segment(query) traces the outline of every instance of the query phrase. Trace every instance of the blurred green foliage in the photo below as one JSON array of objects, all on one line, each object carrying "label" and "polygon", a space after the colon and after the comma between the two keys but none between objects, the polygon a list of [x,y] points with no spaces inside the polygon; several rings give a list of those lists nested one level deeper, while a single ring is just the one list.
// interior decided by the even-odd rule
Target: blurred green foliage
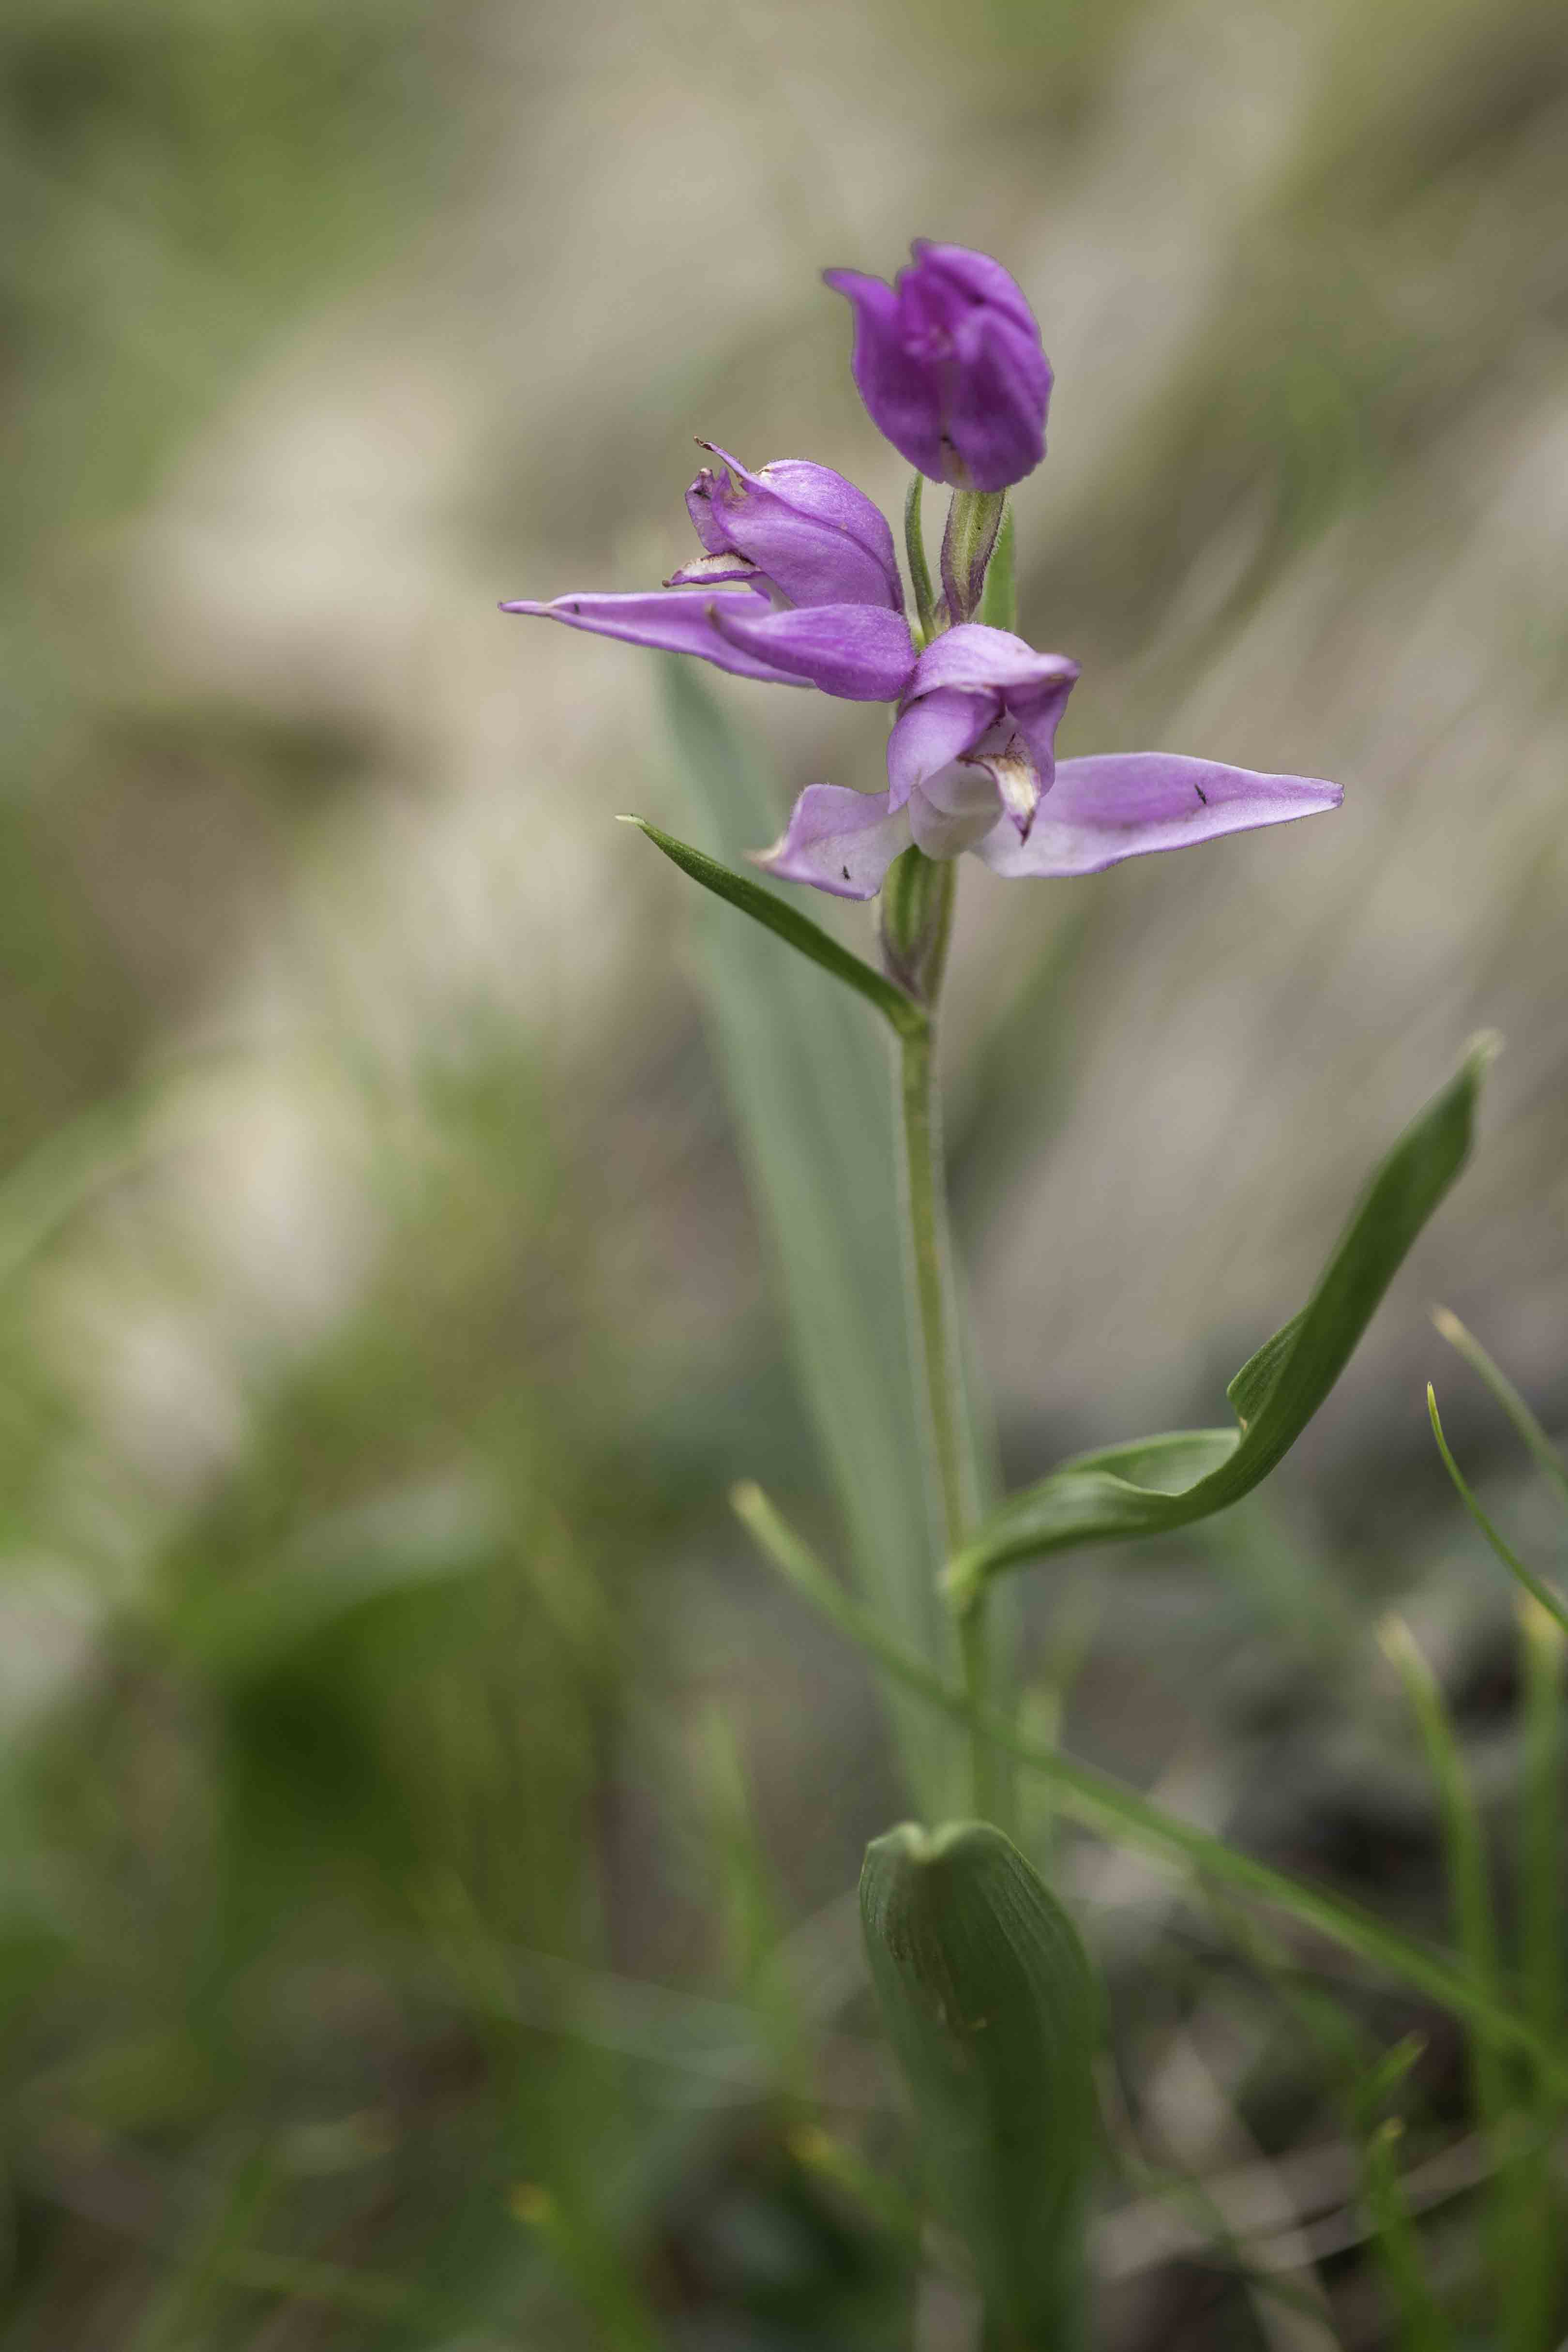
[{"label": "blurred green foliage", "polygon": [[[1224,187],[1217,333],[1184,345],[1111,430],[1091,488],[1021,551],[1025,628],[1097,661],[1115,718],[1215,674],[1293,564],[1412,500],[1423,577],[1445,573],[1430,518],[1464,509],[1489,421],[1562,383],[1568,54],[1545,0],[868,12],[853,53],[868,162],[800,70],[794,24],[410,0],[11,0],[0,24],[0,2352],[964,2344],[973,2317],[962,2256],[921,2246],[915,2164],[860,1977],[851,1899],[867,1837],[902,1808],[860,1672],[768,1591],[721,1496],[737,1474],[805,1499],[824,1485],[784,1357],[714,1057],[672,971],[668,879],[627,882],[613,919],[637,939],[595,1028],[527,985],[485,997],[461,957],[426,1018],[385,1012],[353,960],[366,846],[402,823],[427,757],[449,787],[451,709],[391,717],[378,689],[195,677],[147,617],[170,556],[147,538],[200,451],[314,334],[394,289],[400,327],[461,249],[483,249],[464,296],[501,451],[464,529],[491,555],[518,479],[586,568],[642,527],[617,460],[676,442],[695,383],[716,409],[805,382],[799,319],[713,300],[701,349],[520,315],[503,376],[479,321],[527,303],[539,256],[634,157],[638,215],[674,216],[693,153],[747,169],[732,77],[765,110],[779,217],[872,205],[874,174],[927,133],[932,214],[1017,226],[1136,173],[1139,111],[1187,37],[1255,45],[1265,110],[1289,118],[1288,168]],[[1119,1579],[1068,1687],[1050,1685],[1073,1748],[1133,1776],[1274,1860],[1374,1900],[1410,1930],[1448,1934],[1440,1822],[1369,1621],[1395,1591],[1426,1608],[1531,2014],[1562,2027],[1544,1857],[1562,1856],[1554,1651],[1520,1654],[1494,1574],[1443,1496],[1370,1412],[1352,1470],[1316,1524],[1269,1494]],[[1460,2036],[1420,2003],[1151,1882],[1055,1823],[1059,1866],[1112,1988],[1114,2206],[1099,2250],[1106,2343],[1194,2348],[1259,2342],[1301,2268],[1271,2272],[1234,2177],[1316,2180],[1321,2272],[1342,2341],[1419,2341],[1409,2249],[1484,2341],[1473,2108]],[[1089,895],[993,991],[1001,1043],[954,1076],[960,1199],[974,1219],[1058,1137],[1079,1081],[1070,1040],[1112,900]],[[243,1264],[225,1244],[273,1179],[269,1118],[329,1139]],[[308,1022],[276,1013],[277,970],[318,953],[300,916],[323,892],[334,966]],[[1521,612],[1518,635],[1543,709],[1563,698],[1561,595]],[[1535,1536],[1505,1426],[1455,1433],[1465,1460]],[[519,708],[484,753],[521,795],[556,714]],[[1549,2118],[1512,2164],[1539,2234],[1562,2230]],[[1518,905],[1560,932],[1548,844],[1525,856]],[[1128,233],[1112,201],[1077,214],[1089,272]],[[672,313],[714,257],[683,236],[662,258]],[[1161,2084],[1217,2081],[1206,2140]],[[1419,2057],[1355,2105],[1378,2053],[1418,2031]],[[1184,174],[1221,184],[1224,140],[1194,127]],[[1563,2326],[1557,2281],[1532,2266],[1520,2293]],[[1545,1078],[1530,1110],[1549,1156],[1562,1108]],[[1027,1631],[1048,1659],[1083,1591]],[[845,1138],[846,1181],[868,1187],[866,1134]],[[551,375],[556,342],[590,338],[575,373]]]}]

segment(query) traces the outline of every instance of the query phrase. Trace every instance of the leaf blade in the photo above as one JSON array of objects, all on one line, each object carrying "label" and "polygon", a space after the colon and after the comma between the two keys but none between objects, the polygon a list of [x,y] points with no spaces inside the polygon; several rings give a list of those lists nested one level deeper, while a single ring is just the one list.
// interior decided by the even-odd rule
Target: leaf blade
[{"label": "leaf blade", "polygon": [[868,1845],[858,1890],[866,1951],[884,2021],[914,2097],[927,2163],[939,2196],[970,2245],[992,2323],[1009,2342],[1065,2347],[1081,2341],[1085,2312],[1085,2196],[1094,2144],[1093,2061],[1100,2011],[1090,1965],[1072,1922],[1026,1858],[991,1824],[963,1821],[931,1832],[906,1822]]},{"label": "leaf blade", "polygon": [[[1474,1043],[1458,1072],[1405,1132],[1376,1171],[1306,1307],[1261,1346],[1235,1376],[1228,1391],[1241,1424],[1238,1432],[1185,1432],[1106,1449],[1072,1460],[1001,1507],[944,1571],[944,1588],[958,1607],[998,1570],[1073,1546],[1167,1531],[1209,1516],[1237,1501],[1274,1468],[1331,1392],[1400,1265],[1469,1156],[1480,1082],[1497,1047],[1485,1037]],[[1175,1490],[1128,1475],[1135,1455],[1161,1451],[1173,1469],[1184,1446],[1199,1475]]]},{"label": "leaf blade", "polygon": [[768,890],[638,815],[627,813],[616,820],[637,827],[678,867],[720,898],[742,911],[857,992],[879,1011],[900,1035],[921,1034],[930,1026],[927,1014],[902,988],[847,949],[800,911]]}]

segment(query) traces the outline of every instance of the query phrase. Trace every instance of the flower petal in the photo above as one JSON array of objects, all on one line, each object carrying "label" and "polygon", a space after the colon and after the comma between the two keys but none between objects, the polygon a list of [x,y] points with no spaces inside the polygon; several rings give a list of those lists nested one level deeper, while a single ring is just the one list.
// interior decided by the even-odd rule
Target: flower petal
[{"label": "flower petal", "polygon": [[838,897],[863,900],[876,896],[891,862],[910,843],[910,820],[902,811],[889,812],[887,794],[870,795],[826,783],[805,787],[797,800],[784,835],[770,850],[754,854],[752,862],[782,879],[808,884]]},{"label": "flower petal", "polygon": [[751,559],[793,605],[865,602],[902,612],[903,591],[890,528],[878,507],[845,478],[827,467],[799,459],[774,460],[753,474],[716,446],[704,443],[730,471],[716,474],[706,467],[688,491],[688,505],[706,547],[715,540]]},{"label": "flower petal", "polygon": [[913,793],[909,803],[909,815],[913,839],[925,855],[933,858],[950,858],[979,845],[994,826],[1001,803],[998,787],[987,766],[951,766]]},{"label": "flower petal", "polygon": [[695,593],[678,588],[643,593],[588,593],[567,595],[547,603],[521,600],[503,603],[501,611],[557,620],[567,626],[656,649],[691,654],[733,674],[763,681],[797,685],[807,682],[792,668],[769,660],[766,656],[721,633],[717,622],[733,608],[764,612],[763,601],[751,589]]},{"label": "flower petal", "polygon": [[921,656],[908,690],[910,698],[925,695],[937,687],[953,687],[968,691],[997,690],[1016,709],[1019,697],[1070,686],[1079,676],[1079,666],[1067,656],[1037,652],[1015,635],[977,624],[966,622],[938,635]]},{"label": "flower petal", "polygon": [[906,460],[931,479],[943,480],[942,426],[937,378],[928,364],[911,356],[904,345],[898,294],[886,282],[857,271],[835,269],[823,272],[826,284],[847,297],[855,310],[856,323],[851,365],[855,382],[872,421]]},{"label": "flower petal", "polygon": [[1025,336],[1011,322],[981,314],[976,322],[973,350],[952,375],[946,415],[947,435],[961,459],[968,485],[977,491],[997,491],[1017,482],[1042,462],[1046,452],[1045,425],[1053,376],[1035,331]]},{"label": "flower petal", "polygon": [[968,304],[988,306],[1007,319],[1025,333],[1037,336],[1038,329],[1026,299],[1011,274],[996,259],[979,251],[917,237],[911,244],[911,253],[920,270],[940,284],[950,288]]},{"label": "flower petal", "polygon": [[991,778],[1004,807],[1022,837],[1027,837],[1045,789],[1048,789],[1050,776],[1043,780],[1025,740],[1016,731],[990,748],[983,744],[968,755],[968,764],[984,769]]},{"label": "flower petal", "polygon": [[896,700],[907,684],[914,662],[913,642],[902,615],[877,606],[856,604],[825,604],[768,614],[750,593],[713,599],[711,604],[716,628],[729,644],[767,667],[767,675],[789,671],[831,695],[855,700]]},{"label": "flower petal", "polygon": [[1062,675],[1041,688],[1014,689],[1005,697],[1006,713],[1026,750],[1037,773],[1040,795],[1050,793],[1057,772],[1055,736],[1078,673],[1074,665],[1071,675]]},{"label": "flower petal", "polygon": [[986,732],[996,716],[997,701],[994,694],[941,688],[910,701],[894,724],[886,751],[892,808],[903,807],[913,791],[970,751]]},{"label": "flower petal", "polygon": [[858,316],[853,371],[866,406],[880,430],[923,474],[979,491],[999,491],[1034,468],[1045,453],[1045,424],[1053,378],[1036,321],[1016,280],[992,257],[966,248],[916,240],[910,266],[900,271],[892,288],[858,272],[829,271],[826,281],[851,299]]},{"label": "flower petal", "polygon": [[1333,809],[1343,800],[1341,787],[1319,779],[1260,773],[1176,754],[1146,752],[1100,755],[1058,762],[1054,789],[1044,802],[1026,842],[1005,818],[980,845],[978,853],[994,872],[1010,878],[1079,876],[1100,871],[1126,858],[1183,846]]}]

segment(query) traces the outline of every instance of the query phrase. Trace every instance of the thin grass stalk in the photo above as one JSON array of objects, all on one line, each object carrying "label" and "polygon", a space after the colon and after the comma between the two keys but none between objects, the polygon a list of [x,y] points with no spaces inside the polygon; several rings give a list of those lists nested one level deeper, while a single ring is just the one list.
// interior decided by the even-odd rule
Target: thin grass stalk
[{"label": "thin grass stalk", "polygon": [[1568,1506],[1568,1465],[1513,1382],[1508,1378],[1466,1326],[1449,1310],[1440,1307],[1433,1310],[1433,1321],[1439,1333],[1473,1369],[1501,1408],[1542,1472],[1554,1486],[1561,1500]]},{"label": "thin grass stalk", "polygon": [[[1440,1831],[1455,1929],[1463,1959],[1475,1982],[1500,2004],[1503,1997],[1498,1932],[1479,1812],[1438,1682],[1405,1622],[1390,1614],[1380,1626],[1380,1643],[1401,1679],[1418,1728],[1437,1798]],[[1519,2259],[1522,2238],[1519,2165],[1500,2162],[1487,2199],[1483,2235],[1503,2316],[1501,2342],[1527,2352],[1534,2338],[1520,2336],[1523,2324]],[[1477,2121],[1496,2153],[1505,2145],[1514,2121],[1514,2087],[1510,2068],[1490,2036],[1473,2032],[1468,2039],[1472,2100]]]},{"label": "thin grass stalk", "polygon": [[[1546,2044],[1555,2045],[1561,2033],[1563,1941],[1559,1874],[1562,1843],[1561,1780],[1563,1755],[1562,1683],[1564,1638],[1554,1620],[1527,1597],[1520,1604],[1523,1685],[1519,1840],[1520,1958],[1524,2012]],[[1533,2147],[1521,2164],[1518,2257],[1521,2275],[1510,2303],[1518,2328],[1510,2352],[1531,2352],[1548,2341],[1561,2279],[1551,2150],[1563,2114],[1562,2097],[1533,2069],[1531,2097]]]},{"label": "thin grass stalk", "polygon": [[1373,2244],[1396,2321],[1398,2352],[1453,2352],[1454,2333],[1426,2279],[1417,2234],[1394,2156],[1404,2127],[1396,2118],[1388,2118],[1373,2132],[1365,2152],[1365,2199],[1375,2233]]},{"label": "thin grass stalk", "polygon": [[1427,1383],[1427,1400],[1430,1423],[1442,1460],[1462,1503],[1500,1561],[1531,1598],[1564,1630],[1568,1633],[1568,1602],[1522,1561],[1482,1508],[1457,1464],[1446,1438],[1432,1385]]}]

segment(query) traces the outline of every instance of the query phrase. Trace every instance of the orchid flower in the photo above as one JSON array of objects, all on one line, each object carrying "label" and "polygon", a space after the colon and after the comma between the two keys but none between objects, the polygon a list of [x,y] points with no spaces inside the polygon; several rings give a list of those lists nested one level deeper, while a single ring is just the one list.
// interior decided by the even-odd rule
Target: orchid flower
[{"label": "orchid flower", "polygon": [[915,656],[890,528],[876,505],[841,475],[803,460],[780,459],[752,473],[726,453],[703,443],[725,470],[702,469],[687,491],[687,506],[704,552],[672,574],[662,589],[647,593],[570,594],[548,603],[516,601],[502,605],[504,611],[551,618],[571,626],[660,650],[692,654],[736,675],[772,683],[811,687],[849,699],[896,700],[910,675]]},{"label": "orchid flower", "polygon": [[574,593],[549,603],[512,602],[502,608],[655,648],[693,654],[739,676],[896,706],[887,752],[888,790],[877,795],[821,782],[805,788],[780,840],[755,861],[779,877],[858,900],[877,895],[891,860],[912,843],[935,860],[971,850],[1006,878],[1087,875],[1125,859],[1326,811],[1340,804],[1341,789],[1320,780],[1254,772],[1168,753],[1105,754],[1056,762],[1054,736],[1079,667],[1064,654],[1037,652],[1012,633],[964,621],[918,650],[907,622],[891,530],[876,506],[841,475],[803,460],[778,460],[753,473],[707,443],[723,470],[701,469],[686,496],[702,552],[650,593]]},{"label": "orchid flower", "polygon": [[915,265],[900,272],[893,284],[851,270],[825,271],[826,283],[849,299],[857,316],[852,370],[865,406],[884,436],[925,477],[967,489],[989,493],[1007,488],[1033,470],[1045,456],[1045,428],[1053,377],[1037,321],[1014,278],[991,257],[955,246],[916,240],[911,248]]}]

